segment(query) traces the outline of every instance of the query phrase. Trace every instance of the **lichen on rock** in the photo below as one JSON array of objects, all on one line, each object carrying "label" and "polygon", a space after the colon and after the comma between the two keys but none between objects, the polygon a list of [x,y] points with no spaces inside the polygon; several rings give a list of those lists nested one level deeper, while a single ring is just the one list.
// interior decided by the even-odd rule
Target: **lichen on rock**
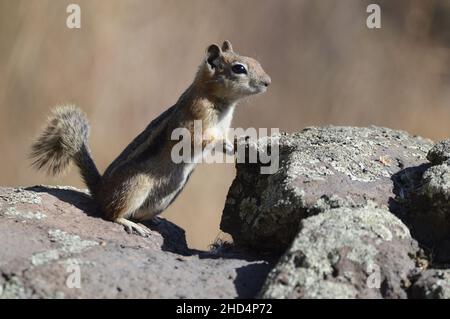
[{"label": "lichen on rock", "polygon": [[415,175],[405,172],[397,178],[398,184],[403,191],[397,193],[396,199],[401,197],[398,201],[403,207],[404,214],[403,219],[410,226],[412,234],[428,252],[435,263],[450,263],[450,164],[448,156],[450,153],[450,141],[446,140],[435,144],[431,149],[426,157],[431,161],[417,169]]},{"label": "lichen on rock", "polygon": [[[68,187],[38,186],[24,189],[0,188],[0,296],[8,298],[232,298],[449,298],[450,228],[450,141],[437,143],[399,131],[377,127],[358,128],[329,126],[307,128],[295,134],[277,134],[279,161],[278,169],[272,174],[261,174],[262,163],[237,162],[237,175],[229,191],[222,217],[221,228],[232,235],[233,243],[217,244],[212,252],[188,249],[183,229],[161,218],[155,223],[145,223],[153,232],[146,238],[126,233],[121,225],[102,219],[94,202],[87,192]],[[269,146],[270,138],[262,138],[254,142],[243,139],[239,142],[247,151],[272,152]],[[80,268],[82,289],[67,288],[68,269]]]},{"label": "lichen on rock", "polygon": [[[231,248],[212,252],[191,250],[187,246],[184,230],[161,217],[156,223],[145,224],[153,231],[147,238],[127,233],[122,226],[100,218],[93,201],[85,191],[67,187],[34,186],[26,189],[0,188],[0,298],[210,298],[251,298],[257,294],[270,268],[270,260],[266,257],[244,254]],[[69,287],[67,281],[74,276],[79,276],[79,287]]]},{"label": "lichen on rock", "polygon": [[[395,197],[392,176],[407,167],[414,167],[427,162],[426,155],[432,144],[429,140],[409,135],[406,132],[377,127],[360,128],[326,126],[328,127],[311,127],[294,134],[280,134],[279,139],[279,170],[273,174],[265,175],[260,173],[259,167],[263,164],[253,163],[237,163],[237,176],[230,188],[221,221],[221,229],[231,234],[236,244],[256,249],[283,252],[290,244],[298,232],[300,221],[304,218],[324,210],[324,206],[330,205],[334,207],[356,207],[365,205],[369,201],[373,201],[381,205],[390,206],[392,197]],[[250,144],[248,147],[265,148],[260,145],[256,146]],[[267,139],[258,142],[266,143]]]},{"label": "lichen on rock", "polygon": [[288,250],[274,269],[270,274],[261,292],[261,297],[269,298],[407,298],[406,290],[408,281],[408,276],[415,267],[414,257],[418,250],[417,243],[412,239],[406,226],[397,218],[387,210],[376,207],[372,202],[367,206],[355,209],[349,208],[331,209],[317,215],[301,220],[301,230]]},{"label": "lichen on rock", "polygon": [[437,299],[450,299],[450,270],[438,270],[434,269],[423,272],[413,285],[411,289],[411,298]]},{"label": "lichen on rock", "polygon": [[450,160],[450,140],[444,140],[435,144],[429,152],[427,156],[428,160],[434,165],[438,165]]},{"label": "lichen on rock", "polygon": [[58,229],[53,229],[48,232],[50,241],[57,244],[59,247],[55,248],[41,252],[36,253],[32,255],[31,259],[32,265],[38,266],[46,264],[52,261],[57,260],[61,258],[65,258],[70,257],[75,254],[78,254],[91,247],[98,245],[99,243],[95,241],[89,240],[85,240],[81,239],[78,235],[71,235],[65,232]]}]

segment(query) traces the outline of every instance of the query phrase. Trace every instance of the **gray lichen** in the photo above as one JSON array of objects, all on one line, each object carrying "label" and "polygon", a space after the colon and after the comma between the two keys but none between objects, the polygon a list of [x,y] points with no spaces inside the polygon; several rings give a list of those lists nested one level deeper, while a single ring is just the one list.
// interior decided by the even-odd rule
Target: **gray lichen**
[{"label": "gray lichen", "polygon": [[2,214],[8,217],[25,220],[41,220],[45,218],[47,216],[43,213],[39,212],[35,212],[25,211],[26,212],[19,211],[14,207],[10,207]]},{"label": "gray lichen", "polygon": [[[339,127],[309,127],[298,133],[279,135],[279,169],[273,174],[265,175],[260,173],[259,164],[245,163],[236,165],[237,175],[229,191],[221,222],[221,229],[231,234],[236,244],[269,251],[277,250],[281,252],[287,248],[297,234],[301,220],[306,217],[320,213],[330,208],[345,207],[362,207],[369,201],[388,207],[390,203],[390,198],[395,197],[394,190],[393,176],[406,167],[419,165],[426,162],[426,154],[432,146],[431,141],[410,135],[405,132],[377,127],[360,128],[354,127]],[[265,149],[265,139],[260,139],[255,147],[252,143],[249,148]]]},{"label": "gray lichen", "polygon": [[31,263],[35,266],[39,266],[44,265],[52,261],[57,260],[60,258],[59,250],[55,249],[51,249],[53,250],[49,250],[33,254],[31,258]]},{"label": "gray lichen", "polygon": [[431,150],[429,152],[427,156],[428,160],[434,165],[438,165],[448,161],[449,159],[450,161],[450,140],[445,140],[439,142],[435,144]]},{"label": "gray lichen", "polygon": [[[289,249],[269,276],[260,296],[267,298],[353,298],[360,296],[382,297],[380,286],[372,288],[366,283],[371,273],[366,270],[373,268],[379,269],[380,275],[387,280],[392,288],[391,294],[406,298],[406,293],[401,287],[401,280],[407,280],[407,275],[414,265],[407,253],[414,255],[418,248],[414,245],[407,228],[402,222],[387,210],[378,208],[373,203],[363,208],[344,208],[332,209],[311,217],[304,219],[301,224],[301,230]],[[397,258],[396,262],[400,269],[393,269],[390,258]],[[392,257],[388,257],[388,250]]]},{"label": "gray lichen", "polygon": [[36,253],[31,257],[31,261],[33,265],[38,266],[43,265],[61,258],[66,258],[71,256],[75,254],[78,254],[91,247],[99,245],[99,243],[95,241],[89,240],[85,240],[81,239],[78,235],[72,235],[60,230],[57,229],[48,231],[50,241],[55,242],[59,246],[58,248]]},{"label": "gray lichen", "polygon": [[25,299],[34,297],[34,292],[28,288],[26,288],[22,280],[17,276],[11,276],[7,277],[4,283],[0,285],[0,299]]},{"label": "gray lichen", "polygon": [[8,204],[9,205],[15,205],[20,203],[23,204],[41,204],[42,201],[40,196],[35,192],[25,190],[21,188],[19,188],[15,189],[11,188],[9,193],[5,195],[0,195],[0,197],[4,203]]},{"label": "gray lichen", "polygon": [[414,284],[411,290],[411,296],[414,298],[439,299],[450,299],[450,270],[429,270],[424,272]]},{"label": "gray lichen", "polygon": [[421,189],[421,193],[431,199],[435,198],[440,197],[441,200],[448,201],[450,198],[450,166],[446,164],[440,164],[442,165],[433,166],[426,170],[423,176],[423,184]]}]

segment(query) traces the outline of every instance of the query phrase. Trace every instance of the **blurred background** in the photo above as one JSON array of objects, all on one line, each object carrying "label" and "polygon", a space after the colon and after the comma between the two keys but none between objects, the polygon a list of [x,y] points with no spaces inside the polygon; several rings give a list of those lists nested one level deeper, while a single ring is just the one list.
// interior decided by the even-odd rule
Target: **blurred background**
[{"label": "blurred background", "polygon": [[[58,103],[70,102],[81,106],[88,115],[92,126],[90,145],[98,168],[102,171],[151,120],[174,103],[191,82],[208,44],[228,39],[232,41],[235,51],[258,59],[272,78],[273,83],[266,94],[252,98],[238,107],[233,126],[278,128],[288,132],[298,131],[306,126],[327,124],[363,126],[371,124],[401,129],[436,140],[450,137],[450,1],[442,0],[344,0],[116,0],[0,0],[0,186],[23,186],[49,184],[83,186],[76,170],[61,178],[49,178],[30,169],[27,155],[31,141],[40,130],[51,107]],[[219,222],[228,188],[234,177],[234,166],[230,164],[202,164],[194,173],[185,190],[176,201],[163,215],[185,229],[190,247],[205,249],[219,234]],[[382,29],[369,31],[366,26],[366,6],[374,1],[382,7]],[[81,29],[67,29],[66,24],[66,6],[74,2],[81,6]]]}]

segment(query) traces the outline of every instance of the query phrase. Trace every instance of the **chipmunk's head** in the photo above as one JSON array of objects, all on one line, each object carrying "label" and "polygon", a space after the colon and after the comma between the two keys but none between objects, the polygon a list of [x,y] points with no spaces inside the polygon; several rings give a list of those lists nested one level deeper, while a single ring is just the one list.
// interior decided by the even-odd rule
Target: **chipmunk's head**
[{"label": "chipmunk's head", "polygon": [[237,100],[250,95],[261,93],[266,91],[271,82],[269,75],[264,71],[259,62],[252,58],[239,55],[233,51],[232,45],[229,41],[225,41],[221,47],[215,44],[210,45],[207,50],[204,66],[203,79],[207,85],[208,89],[218,98],[231,99]]}]

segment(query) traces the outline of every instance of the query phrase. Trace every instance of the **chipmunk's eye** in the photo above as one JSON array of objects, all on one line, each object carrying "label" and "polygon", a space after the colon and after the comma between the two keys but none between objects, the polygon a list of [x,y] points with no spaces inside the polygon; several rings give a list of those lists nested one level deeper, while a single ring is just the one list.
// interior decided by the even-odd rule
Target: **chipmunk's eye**
[{"label": "chipmunk's eye", "polygon": [[231,68],[234,73],[239,74],[247,74],[247,70],[246,70],[245,66],[244,66],[241,64],[236,64],[231,67],[233,68]]}]

